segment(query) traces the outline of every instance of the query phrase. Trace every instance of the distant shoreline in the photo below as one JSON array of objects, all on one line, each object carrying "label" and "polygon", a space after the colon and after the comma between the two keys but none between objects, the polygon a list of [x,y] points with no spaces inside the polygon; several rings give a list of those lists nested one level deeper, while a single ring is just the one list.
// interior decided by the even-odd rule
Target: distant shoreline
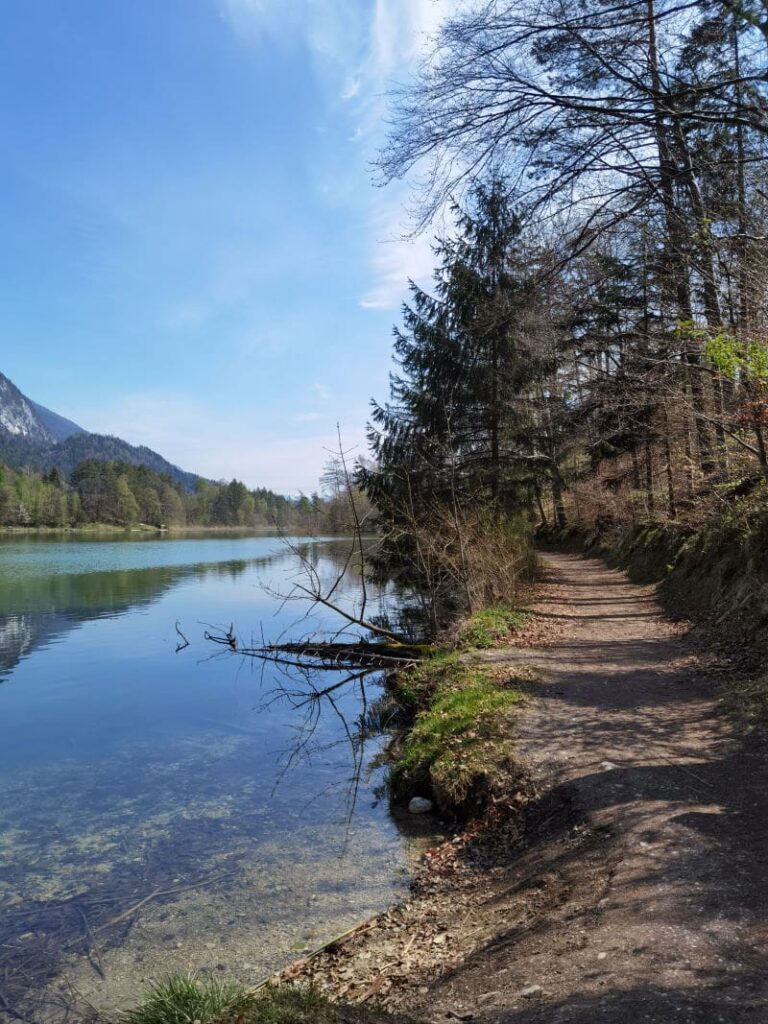
[{"label": "distant shoreline", "polygon": [[267,526],[258,526],[190,525],[163,527],[158,527],[145,524],[139,524],[132,526],[121,526],[113,524],[88,524],[75,527],[42,527],[0,526],[0,535],[69,535],[110,534],[116,535],[135,534],[153,534],[162,535],[171,534],[214,533],[248,535],[262,534],[275,535],[278,528]]}]

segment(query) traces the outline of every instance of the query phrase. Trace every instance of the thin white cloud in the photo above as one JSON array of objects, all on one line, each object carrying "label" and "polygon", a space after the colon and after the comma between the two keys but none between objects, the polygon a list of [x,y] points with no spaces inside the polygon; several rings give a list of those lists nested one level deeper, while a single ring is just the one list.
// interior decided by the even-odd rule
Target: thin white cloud
[{"label": "thin white cloud", "polygon": [[[379,147],[384,142],[383,126],[387,110],[386,91],[393,83],[404,80],[415,71],[421,58],[436,38],[442,22],[458,10],[464,0],[376,0],[372,25],[369,66],[371,70],[368,93],[371,99],[366,115],[372,146]],[[359,301],[363,308],[376,310],[397,309],[406,297],[408,280],[413,280],[423,287],[429,287],[435,262],[430,231],[412,237],[413,226],[408,211],[408,194],[406,185],[394,185],[384,193],[378,191],[372,195],[369,227],[372,285]]]},{"label": "thin white cloud", "polygon": [[332,398],[332,393],[328,387],[322,383],[316,381],[312,386],[314,391],[322,400],[327,401]]},{"label": "thin white cloud", "polygon": [[301,30],[302,21],[300,8],[303,4],[287,2],[280,0],[215,0],[221,14],[224,18],[243,39],[250,42],[260,42],[266,37],[272,39],[284,37],[290,32]]},{"label": "thin white cloud", "polygon": [[362,83],[359,77],[353,77],[348,79],[343,88],[340,95],[342,100],[347,102],[353,99],[360,91]]},{"label": "thin white cloud", "polygon": [[[369,178],[369,163],[383,140],[388,88],[412,74],[425,50],[436,37],[442,22],[471,0],[293,0],[217,0],[222,9],[240,34],[257,38],[280,23],[283,31],[301,31],[321,74],[332,78],[333,97],[354,109],[354,125],[348,141],[357,146],[361,177]],[[359,301],[367,309],[396,309],[406,295],[408,278],[427,283],[434,263],[428,236],[407,241],[410,226],[404,187],[393,186],[382,200],[381,193],[371,189],[365,228],[369,237],[371,285]]]},{"label": "thin white cloud", "polygon": [[426,233],[411,238],[407,234],[407,217],[401,205],[395,201],[380,201],[371,221],[371,232],[375,242],[371,259],[374,275],[374,284],[360,300],[362,308],[378,310],[397,308],[406,296],[406,284],[411,279],[424,288],[429,286],[435,261],[431,236]]}]

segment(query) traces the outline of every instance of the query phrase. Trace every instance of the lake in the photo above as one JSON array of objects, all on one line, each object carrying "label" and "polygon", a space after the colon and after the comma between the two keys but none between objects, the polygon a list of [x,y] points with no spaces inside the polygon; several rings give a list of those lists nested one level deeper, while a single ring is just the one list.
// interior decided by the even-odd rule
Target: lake
[{"label": "lake", "polygon": [[[300,560],[279,537],[212,536],[96,538],[0,537],[0,1020],[64,1021],[72,1011],[130,1006],[151,981],[182,970],[218,974],[251,984],[403,896],[410,864],[426,841],[415,826],[395,822],[382,791],[386,737],[376,711],[382,688],[376,678],[342,686],[324,701],[307,699],[309,681],[276,666],[241,657],[205,639],[205,632],[233,628],[240,637],[298,637],[336,627],[331,611],[317,610],[300,622],[305,607],[279,601],[300,572]],[[335,578],[348,550],[348,540],[296,541],[322,578]],[[343,600],[353,603],[359,595],[359,580],[347,573]],[[391,594],[375,594],[373,614],[397,602]],[[343,676],[323,673],[323,687]]]}]

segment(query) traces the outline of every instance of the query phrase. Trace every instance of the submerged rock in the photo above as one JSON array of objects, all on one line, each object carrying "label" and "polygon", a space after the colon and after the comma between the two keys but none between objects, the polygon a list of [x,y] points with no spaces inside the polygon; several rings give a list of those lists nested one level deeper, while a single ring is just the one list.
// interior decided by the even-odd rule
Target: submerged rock
[{"label": "submerged rock", "polygon": [[410,801],[408,805],[409,812],[413,814],[422,814],[431,812],[434,806],[432,801],[423,797],[415,796]]}]

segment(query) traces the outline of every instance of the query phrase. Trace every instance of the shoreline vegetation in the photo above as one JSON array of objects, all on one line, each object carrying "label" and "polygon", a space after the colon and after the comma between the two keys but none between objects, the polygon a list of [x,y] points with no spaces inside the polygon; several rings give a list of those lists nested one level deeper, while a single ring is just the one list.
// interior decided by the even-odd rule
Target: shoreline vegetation
[{"label": "shoreline vegetation", "polygon": [[81,535],[86,536],[96,534],[122,536],[133,534],[145,534],[173,536],[191,534],[225,534],[249,536],[278,535],[276,527],[268,525],[243,526],[213,525],[199,525],[195,524],[163,526],[140,523],[124,525],[105,523],[89,523],[75,526],[0,526],[0,535],[22,536],[27,535],[43,535],[47,536],[66,535]]},{"label": "shoreline vegetation", "polygon": [[[0,530],[47,530],[114,529],[131,531],[201,529],[279,530],[287,533],[332,534],[350,531],[349,504],[331,463],[323,482],[323,491],[291,498],[264,488],[249,488],[239,480],[216,482],[197,477],[191,490],[171,477],[143,466],[119,461],[85,460],[66,477],[60,470],[15,469],[0,460]],[[358,504],[365,508],[366,500],[361,493],[355,493]]]},{"label": "shoreline vegetation", "polygon": [[[400,726],[393,735],[388,754],[387,792],[390,800],[405,811],[413,797],[427,801],[450,827],[451,844],[473,843],[509,829],[512,820],[515,829],[529,798],[524,770],[515,757],[516,715],[526,699],[526,689],[537,677],[536,669],[526,666],[496,666],[481,661],[482,653],[525,642],[525,627],[532,619],[526,609],[505,604],[484,609],[457,623],[450,638],[437,645],[415,666],[389,673],[385,690],[399,710]],[[198,1020],[203,1024],[399,1024],[404,1018],[372,1010],[366,997],[353,1005],[339,1004],[310,984],[293,981],[316,957],[343,949],[344,944],[377,924],[373,917],[327,942],[253,988],[192,975],[172,977],[151,987],[137,1007],[116,1018],[123,1024],[184,1024]]]}]

